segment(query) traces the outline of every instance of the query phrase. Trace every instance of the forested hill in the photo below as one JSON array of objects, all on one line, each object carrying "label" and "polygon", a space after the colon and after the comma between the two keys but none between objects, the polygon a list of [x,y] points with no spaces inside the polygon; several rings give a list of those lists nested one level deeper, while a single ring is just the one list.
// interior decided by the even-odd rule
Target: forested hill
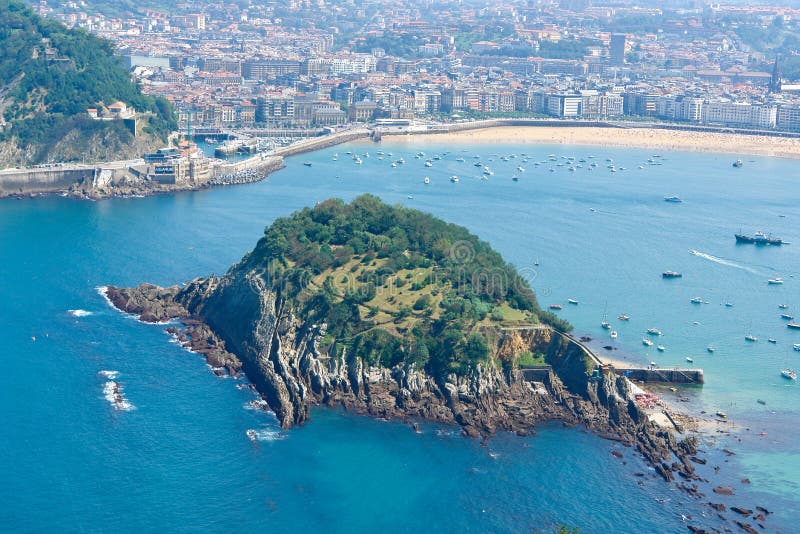
[{"label": "forested hill", "polygon": [[262,277],[309,324],[327,324],[328,338],[337,347],[370,363],[390,367],[402,362],[413,362],[436,377],[450,372],[463,373],[490,356],[485,332],[502,326],[515,327],[544,323],[566,332],[572,328],[566,321],[541,308],[527,281],[493,249],[464,228],[416,210],[385,204],[372,195],[362,195],[348,204],[334,198],[274,222],[252,252],[230,271],[232,279]]},{"label": "forested hill", "polygon": [[[176,125],[171,105],[165,100],[143,95],[114,55],[111,44],[84,31],[68,29],[58,21],[41,18],[23,4],[15,0],[0,0],[0,165],[12,163],[36,163],[50,159],[76,157],[78,151],[92,155],[95,141],[117,148],[127,157],[135,142],[142,146],[154,141],[164,142]],[[136,140],[120,121],[94,121],[87,116],[87,108],[107,106],[120,101],[146,115],[137,133],[141,138]],[[72,146],[64,146],[64,139]],[[70,156],[70,149],[77,153]]]}]

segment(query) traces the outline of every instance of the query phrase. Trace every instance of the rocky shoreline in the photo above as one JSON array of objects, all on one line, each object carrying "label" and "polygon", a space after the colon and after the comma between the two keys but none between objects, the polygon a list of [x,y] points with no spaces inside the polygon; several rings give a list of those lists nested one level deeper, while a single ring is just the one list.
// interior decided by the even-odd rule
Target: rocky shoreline
[{"label": "rocky shoreline", "polygon": [[[439,380],[409,365],[389,368],[365,366],[361,361],[329,356],[319,350],[326,325],[304,325],[271,291],[262,291],[258,279],[236,281],[214,277],[193,280],[182,289],[176,286],[163,288],[147,284],[132,289],[109,287],[106,294],[111,303],[121,311],[137,315],[144,322],[155,323],[178,319],[183,327],[170,326],[167,330],[189,349],[203,355],[214,369],[235,376],[245,372],[285,429],[306,422],[314,405],[342,406],[351,412],[389,419],[421,419],[460,426],[466,435],[486,438],[501,430],[524,435],[535,433],[537,424],[548,421],[560,421],[568,425],[582,425],[599,435],[637,449],[665,480],[674,480],[676,475],[690,482],[696,478],[690,459],[697,454],[695,438],[678,441],[673,433],[651,422],[629,397],[627,381],[607,372],[598,380],[576,377],[576,365],[583,366],[572,354],[564,354],[564,363],[535,382],[526,380],[518,369],[503,370],[484,365],[466,376],[449,375]],[[496,352],[546,346],[555,351],[563,346],[546,331],[509,331],[498,341]],[[558,373],[564,373],[568,388]]]},{"label": "rocky shoreline", "polygon": [[[416,427],[419,420],[460,426],[464,435],[486,440],[499,431],[533,436],[539,423],[558,421],[568,426],[579,425],[602,437],[638,452],[662,479],[697,499],[712,499],[734,494],[732,489],[714,485],[696,473],[694,467],[707,465],[695,434],[679,440],[675,433],[652,422],[630,397],[628,381],[609,372],[590,378],[567,345],[547,330],[509,331],[496,340],[494,356],[535,347],[554,352],[559,363],[535,381],[528,381],[520,370],[481,366],[466,376],[449,375],[439,380],[412,366],[381,367],[367,366],[360,361],[326,355],[321,347],[326,325],[304,325],[256,275],[233,278],[231,274],[221,277],[198,278],[181,287],[160,287],[146,283],[134,288],[107,287],[105,294],[114,307],[147,323],[180,322],[166,328],[186,348],[203,355],[217,376],[248,377],[266,407],[274,412],[283,430],[309,421],[311,408],[319,405],[344,407],[349,412],[378,418],[402,420]],[[761,506],[750,509],[707,500],[710,512],[748,532],[755,526],[762,528],[770,512]],[[699,533],[708,531],[689,523],[687,529]],[[730,510],[738,515],[730,519],[722,514]],[[619,448],[611,452],[620,459],[624,456]]]}]

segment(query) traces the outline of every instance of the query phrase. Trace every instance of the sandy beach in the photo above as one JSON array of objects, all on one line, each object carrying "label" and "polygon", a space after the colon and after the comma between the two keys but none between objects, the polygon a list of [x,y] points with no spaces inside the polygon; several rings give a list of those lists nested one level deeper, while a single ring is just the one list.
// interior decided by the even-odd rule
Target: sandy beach
[{"label": "sandy beach", "polygon": [[606,146],[611,147],[627,147],[668,151],[689,151],[723,153],[742,156],[753,155],[792,158],[800,158],[800,139],[752,135],[645,128],[614,128],[549,126],[545,127],[529,126],[511,126],[470,130],[444,134],[385,137],[392,140],[408,139],[409,143],[419,144],[420,142],[464,144],[518,144],[523,143]]}]

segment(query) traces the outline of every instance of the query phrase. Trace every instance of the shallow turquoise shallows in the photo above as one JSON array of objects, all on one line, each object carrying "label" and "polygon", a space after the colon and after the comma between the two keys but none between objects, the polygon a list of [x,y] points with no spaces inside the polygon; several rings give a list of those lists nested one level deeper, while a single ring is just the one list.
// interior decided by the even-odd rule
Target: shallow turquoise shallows
[{"label": "shallow turquoise shallows", "polygon": [[[630,150],[555,146],[446,145],[436,139],[349,144],[287,160],[287,167],[262,183],[166,196],[93,202],[54,198],[0,201],[0,327],[2,331],[0,394],[0,531],[310,530],[337,531],[553,531],[559,523],[579,527],[582,532],[685,532],[688,524],[722,527],[722,521],[704,502],[774,509],[765,526],[793,532],[800,507],[800,386],[779,375],[784,366],[800,371],[799,331],[788,330],[780,313],[800,314],[800,200],[795,161],[748,157],[740,170],[731,167],[734,156]],[[269,414],[245,408],[253,395],[236,380],[215,378],[201,358],[172,343],[163,326],[142,324],[110,308],[95,288],[105,285],[176,284],[214,272],[221,273],[247,253],[273,219],[332,196],[349,199],[365,191],[468,227],[516,265],[537,291],[542,305],[563,304],[562,315],[601,352],[642,363],[654,360],[661,366],[696,366],[705,369],[706,386],[685,391],[695,411],[727,412],[733,436],[709,434],[702,441],[706,499],[693,499],[662,480],[629,449],[557,423],[541,428],[537,437],[496,436],[485,445],[459,436],[457,429],[423,424],[419,435],[406,424],[356,417],[337,410],[314,409],[309,425],[281,432]],[[778,248],[735,244],[734,232],[764,230],[793,243]],[[104,396],[109,372],[114,371],[133,410],[117,412]],[[660,328],[663,354],[641,344],[646,328]],[[736,496],[724,497],[710,492],[715,485],[734,485]],[[605,315],[620,335],[614,342],[599,325]],[[474,154],[495,173],[483,181]],[[662,280],[664,270],[681,271],[682,279]],[[450,151],[427,168],[425,158]],[[355,164],[346,151],[360,153],[363,164]],[[258,430],[258,442],[248,440],[246,429]],[[667,195],[679,195],[683,203],[663,202]],[[563,156],[574,156],[574,172]],[[778,275],[783,285],[766,283]]]}]

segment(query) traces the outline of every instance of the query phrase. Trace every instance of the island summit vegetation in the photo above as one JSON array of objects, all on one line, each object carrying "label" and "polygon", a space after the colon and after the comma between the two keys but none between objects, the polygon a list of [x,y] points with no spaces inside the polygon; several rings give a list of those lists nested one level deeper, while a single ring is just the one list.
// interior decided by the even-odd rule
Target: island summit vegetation
[{"label": "island summit vegetation", "polygon": [[[280,297],[308,324],[328,324],[324,343],[327,354],[362,358],[367,364],[388,367],[412,362],[436,376],[452,372],[461,374],[490,358],[491,334],[502,326],[549,325],[560,331],[570,331],[570,325],[550,312],[541,309],[533,291],[519,273],[494,250],[463,227],[451,224],[417,210],[387,205],[372,195],[362,195],[348,204],[334,198],[273,222],[252,252],[232,268],[232,274],[255,273],[262,277]],[[531,363],[544,363],[542,355],[522,354]],[[518,360],[504,362],[504,366],[519,364]]]},{"label": "island summit vegetation", "polygon": [[76,145],[81,145],[80,139],[94,136],[106,143],[129,145],[134,142],[134,136],[120,120],[105,121],[93,120],[87,113],[88,108],[101,108],[121,101],[138,111],[143,124],[137,133],[144,138],[155,138],[163,142],[177,126],[172,106],[168,101],[143,94],[114,54],[111,43],[79,29],[69,29],[58,21],[42,18],[18,0],[0,0],[0,124],[0,144],[13,144],[26,153],[23,163],[36,163],[47,161],[52,145],[67,137],[74,138]]}]

